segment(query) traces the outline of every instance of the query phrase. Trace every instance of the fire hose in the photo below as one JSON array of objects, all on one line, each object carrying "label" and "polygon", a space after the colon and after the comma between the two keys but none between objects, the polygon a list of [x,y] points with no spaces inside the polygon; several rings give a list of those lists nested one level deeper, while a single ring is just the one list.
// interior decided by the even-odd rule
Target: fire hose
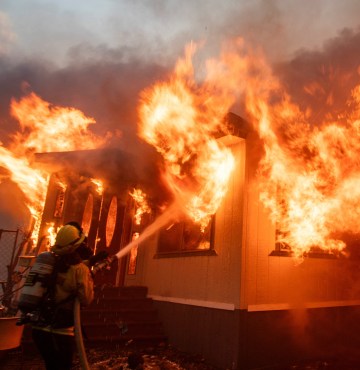
[{"label": "fire hose", "polygon": [[79,357],[80,365],[82,370],[89,370],[90,368],[87,359],[85,348],[84,346],[82,332],[80,314],[80,302],[78,298],[75,299],[74,310],[74,328],[76,345]]},{"label": "fire hose", "polygon": [[[90,369],[87,357],[83,340],[81,321],[81,313],[80,315],[81,306],[80,302],[78,298],[75,299],[73,315],[74,315],[74,330],[76,346],[79,358],[80,366],[82,370],[88,370]],[[116,258],[115,256],[111,256],[95,264],[91,269],[92,275],[101,270],[105,268],[109,268],[111,264]]]}]

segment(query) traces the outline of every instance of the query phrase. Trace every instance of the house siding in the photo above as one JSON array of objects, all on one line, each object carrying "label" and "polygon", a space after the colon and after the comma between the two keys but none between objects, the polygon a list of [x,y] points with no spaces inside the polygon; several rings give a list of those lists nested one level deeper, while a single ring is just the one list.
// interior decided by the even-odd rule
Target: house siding
[{"label": "house siding", "polygon": [[194,353],[201,356],[208,362],[222,369],[240,369],[238,361],[239,341],[239,318],[240,320],[239,310],[228,310],[214,309],[203,307],[164,302],[157,301],[156,306],[164,326],[165,331],[169,336],[169,342],[179,349],[189,353]]}]

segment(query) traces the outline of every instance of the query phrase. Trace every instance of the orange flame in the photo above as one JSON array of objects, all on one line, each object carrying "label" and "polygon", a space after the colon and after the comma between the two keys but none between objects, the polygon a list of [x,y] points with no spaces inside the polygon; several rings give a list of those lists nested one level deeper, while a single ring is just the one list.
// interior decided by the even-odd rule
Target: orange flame
[{"label": "orange flame", "polygon": [[99,179],[91,178],[90,180],[96,187],[96,192],[101,196],[103,194],[104,190],[104,186],[103,181]]},{"label": "orange flame", "polygon": [[54,221],[46,224],[47,228],[48,242],[49,246],[53,246],[55,243],[57,232],[59,231],[60,227],[55,227]]},{"label": "orange flame", "polygon": [[57,184],[61,190],[65,192],[67,188],[67,184],[63,181],[62,181],[59,179],[57,179]]},{"label": "orange flame", "polygon": [[167,82],[157,83],[151,88],[143,91],[141,104],[139,108],[139,135],[145,140],[156,148],[163,156],[165,163],[164,177],[175,196],[179,205],[184,205],[184,209],[191,219],[205,228],[211,217],[216,211],[227,189],[228,181],[234,165],[234,159],[230,150],[214,139],[215,134],[224,129],[223,119],[233,101],[231,96],[225,94],[219,97],[215,92],[218,88],[213,83],[211,77],[200,86],[196,84],[193,72],[192,57],[196,49],[196,45],[192,44],[186,50],[185,58],[178,62],[174,72]]},{"label": "orange flame", "polygon": [[133,189],[133,191],[129,193],[132,198],[134,199],[135,203],[135,213],[134,218],[136,226],[141,224],[143,214],[147,213],[151,213],[151,210],[147,202],[146,195],[141,189]]},{"label": "orange flame", "polygon": [[[332,113],[334,93],[330,91],[326,100],[329,111],[324,121],[314,125],[309,119],[313,111],[308,107],[301,108],[294,103],[261,54],[247,49],[242,38],[226,44],[219,58],[206,61],[206,76],[201,86],[195,83],[191,59],[195,50],[194,44],[187,48],[185,58],[179,61],[173,74],[166,83],[158,83],[154,87],[143,92],[139,113],[140,119],[139,134],[163,155],[165,162],[165,178],[176,196],[185,206],[186,210],[193,220],[201,222],[214,212],[226,190],[233,163],[232,155],[212,138],[219,128],[223,130],[220,121],[236,100],[241,98],[248,118],[254,125],[263,144],[264,154],[259,167],[259,187],[261,200],[269,210],[278,230],[278,242],[288,244],[296,256],[301,256],[315,247],[331,253],[341,252],[346,246],[343,233],[360,234],[359,212],[360,190],[360,163],[358,155],[360,151],[360,85],[347,92],[348,100],[341,112],[338,104]],[[303,90],[309,94],[319,91],[326,94],[326,88],[316,82],[306,85]]]},{"label": "orange flame", "polygon": [[36,246],[44,206],[46,193],[50,174],[37,168],[32,156],[37,152],[62,151],[81,149],[92,149],[104,144],[106,139],[101,139],[90,133],[87,129],[89,125],[94,123],[94,119],[85,117],[83,113],[73,108],[65,108],[53,106],[36,95],[32,93],[18,101],[13,99],[11,103],[11,113],[18,121],[20,125],[20,131],[10,137],[10,142],[7,147],[0,145],[0,166],[7,169],[9,178],[20,187],[26,199],[26,204],[33,218],[32,239]]},{"label": "orange flame", "polygon": [[11,151],[21,152],[25,151],[38,152],[49,152],[79,150],[97,148],[105,144],[107,138],[100,138],[91,133],[88,129],[90,125],[95,123],[94,119],[87,117],[80,111],[74,108],[58,107],[46,102],[35,94],[32,93],[18,101],[13,99],[11,103],[11,114],[19,121],[21,130],[13,136],[13,143],[10,148]]},{"label": "orange flame", "polygon": [[22,191],[25,197],[25,204],[29,211],[33,221],[32,226],[32,231],[31,236],[32,242],[36,244],[40,228],[42,214],[45,201],[46,192],[49,180],[49,175],[45,172],[31,167],[29,159],[25,157],[18,157],[7,149],[3,147],[0,147],[0,166],[8,170],[8,176]]},{"label": "orange flame", "polygon": [[[345,233],[360,234],[358,201],[360,201],[360,163],[358,157],[360,146],[360,86],[356,86],[352,91],[348,92],[348,100],[340,114],[338,106],[331,111],[331,92],[327,100],[329,111],[324,121],[314,125],[309,119],[312,113],[309,107],[301,108],[294,103],[279,81],[274,75],[262,55],[245,50],[242,40],[229,46],[219,62],[213,65],[226,65],[226,73],[221,76],[222,80],[231,80],[231,84],[236,86],[234,94],[244,94],[246,109],[263,143],[264,153],[259,169],[259,180],[260,198],[269,210],[278,230],[278,242],[287,244],[298,258],[315,247],[331,253],[339,253],[347,246],[341,236]],[[308,91],[314,91],[308,86]],[[227,72],[232,75],[228,78]]]},{"label": "orange flame", "polygon": [[[247,79],[247,109],[252,114],[257,129],[264,144],[265,154],[260,164],[260,197],[264,204],[270,209],[273,220],[277,222],[277,241],[290,247],[296,257],[301,257],[315,247],[330,252],[339,252],[346,247],[344,242],[333,237],[336,233],[350,230],[350,222],[354,224],[354,218],[344,208],[346,204],[352,203],[352,210],[356,209],[355,202],[350,202],[344,190],[352,188],[358,182],[357,165],[354,155],[360,148],[356,140],[351,139],[357,130],[358,123],[342,122],[324,123],[313,128],[307,120],[308,111],[302,111],[294,104],[266,65],[264,60],[256,59],[258,75]],[[250,60],[249,66],[255,67],[255,60]],[[358,226],[352,230],[358,230]]]}]

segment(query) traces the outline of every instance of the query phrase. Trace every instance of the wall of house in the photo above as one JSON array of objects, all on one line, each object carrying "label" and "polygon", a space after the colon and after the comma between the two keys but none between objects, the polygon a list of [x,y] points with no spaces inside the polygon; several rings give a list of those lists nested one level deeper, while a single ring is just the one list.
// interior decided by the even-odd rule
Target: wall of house
[{"label": "wall of house", "polygon": [[360,277],[357,260],[347,259],[307,258],[300,263],[290,257],[269,256],[275,247],[275,227],[259,199],[260,190],[256,178],[257,165],[261,152],[255,137],[250,134],[246,141],[240,139],[232,148],[238,160],[236,171],[232,179],[230,190],[216,215],[215,246],[218,256],[208,256],[155,259],[157,240],[156,235],[139,248],[137,274],[126,278],[126,285],[145,285],[149,287],[149,295],[154,298],[171,343],[185,350],[200,353],[214,364],[225,369],[247,369],[279,363],[287,364],[294,360],[308,357],[325,356],[350,350],[353,355],[360,342],[360,336],[350,331],[353,323],[358,322],[360,298]]}]

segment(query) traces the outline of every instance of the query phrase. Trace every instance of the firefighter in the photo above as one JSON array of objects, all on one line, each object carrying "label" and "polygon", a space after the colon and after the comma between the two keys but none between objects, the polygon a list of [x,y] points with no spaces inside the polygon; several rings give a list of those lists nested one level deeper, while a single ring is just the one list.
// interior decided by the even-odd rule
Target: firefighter
[{"label": "firefighter", "polygon": [[53,283],[48,287],[46,300],[41,309],[38,320],[32,323],[32,337],[45,363],[47,370],[66,369],[71,369],[75,347],[74,334],[74,320],[73,311],[75,298],[79,299],[81,305],[85,306],[91,303],[94,297],[94,287],[92,277],[87,260],[91,259],[92,251],[87,245],[87,239],[80,226],[75,222],[71,222],[60,228],[57,234],[54,246],[51,247],[51,251],[55,254],[56,258],[53,275]]}]

